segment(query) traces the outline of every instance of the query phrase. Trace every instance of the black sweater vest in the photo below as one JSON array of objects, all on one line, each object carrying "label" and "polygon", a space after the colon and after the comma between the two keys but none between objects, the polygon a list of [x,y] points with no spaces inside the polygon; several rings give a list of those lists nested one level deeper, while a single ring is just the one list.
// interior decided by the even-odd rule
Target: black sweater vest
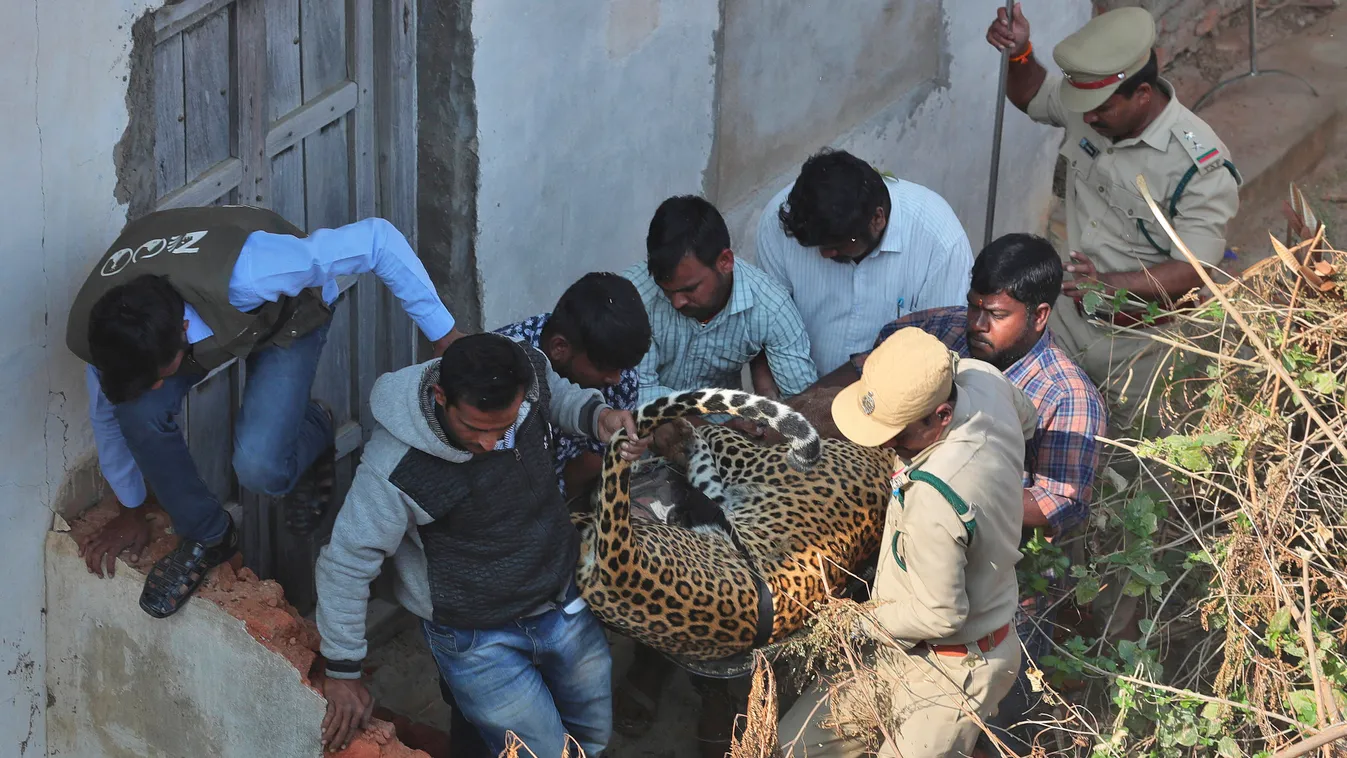
[{"label": "black sweater vest", "polygon": [[556,480],[550,447],[549,409],[550,399],[543,357],[530,353],[539,395],[516,430],[514,448],[474,455],[468,462],[453,463],[411,448],[390,476],[390,481],[436,520],[417,529],[424,544],[435,623],[462,629],[490,629],[545,608],[548,602],[558,600],[573,578],[579,552],[579,534],[571,523]]}]

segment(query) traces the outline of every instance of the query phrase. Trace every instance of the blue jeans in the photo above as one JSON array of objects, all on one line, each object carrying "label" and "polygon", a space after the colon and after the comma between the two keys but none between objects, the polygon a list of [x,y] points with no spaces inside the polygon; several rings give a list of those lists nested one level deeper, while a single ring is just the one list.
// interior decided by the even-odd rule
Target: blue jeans
[{"label": "blue jeans", "polygon": [[[271,496],[286,495],[320,454],[332,444],[333,431],[326,414],[310,400],[310,393],[329,325],[325,325],[285,347],[267,347],[246,358],[246,384],[234,431],[233,465],[241,485],[254,492]],[[161,387],[114,407],[114,413],[134,460],[183,539],[215,544],[225,535],[229,517],[200,476],[177,420],[189,390],[205,378],[202,374],[178,375],[165,379]]]},{"label": "blue jeans", "polygon": [[515,733],[539,758],[560,758],[568,733],[591,758],[599,758],[612,734],[611,654],[602,626],[587,606],[574,614],[554,610],[488,630],[458,629],[423,621],[423,630],[443,679],[464,717],[476,726],[493,756],[505,750],[507,730]]}]

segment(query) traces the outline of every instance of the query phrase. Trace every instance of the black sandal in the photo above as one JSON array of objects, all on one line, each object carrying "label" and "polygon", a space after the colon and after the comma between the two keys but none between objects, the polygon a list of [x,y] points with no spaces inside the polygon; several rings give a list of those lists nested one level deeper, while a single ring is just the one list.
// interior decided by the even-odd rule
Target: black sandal
[{"label": "black sandal", "polygon": [[160,619],[173,615],[184,605],[201,585],[212,568],[227,561],[237,553],[239,538],[231,518],[226,531],[218,545],[209,546],[197,541],[184,540],[171,552],[155,564],[148,573],[139,603],[141,608],[152,617]]},{"label": "black sandal", "polygon": [[286,528],[291,534],[302,537],[312,534],[322,523],[330,507],[335,487],[336,450],[335,445],[335,418],[331,409],[323,403],[315,401],[327,415],[333,430],[333,444],[320,454],[286,497],[284,503],[284,517]]}]

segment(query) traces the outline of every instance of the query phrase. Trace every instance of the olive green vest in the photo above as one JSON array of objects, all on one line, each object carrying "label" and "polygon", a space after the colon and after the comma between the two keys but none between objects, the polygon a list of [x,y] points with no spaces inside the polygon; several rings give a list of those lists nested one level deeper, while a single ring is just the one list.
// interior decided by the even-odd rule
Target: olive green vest
[{"label": "olive green vest", "polygon": [[297,297],[284,297],[246,313],[229,304],[229,283],[247,237],[256,230],[302,237],[306,234],[273,211],[245,206],[214,206],[157,211],[129,223],[92,271],[73,302],[67,326],[67,343],[72,352],[87,363],[92,363],[88,340],[90,311],[109,290],[147,274],[164,276],[213,332],[213,336],[191,346],[179,372],[207,372],[236,357],[244,358],[254,350],[271,345],[284,346],[328,322],[331,314],[318,289],[303,290]]}]

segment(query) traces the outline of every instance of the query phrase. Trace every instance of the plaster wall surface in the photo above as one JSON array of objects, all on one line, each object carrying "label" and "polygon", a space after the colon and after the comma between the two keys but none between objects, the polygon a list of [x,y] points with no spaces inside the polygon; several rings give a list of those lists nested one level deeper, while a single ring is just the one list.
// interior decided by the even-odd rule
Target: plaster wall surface
[{"label": "plaster wall surface", "polygon": [[47,712],[49,755],[88,758],[168,758],[190,755],[238,756],[315,756],[322,753],[318,725],[324,716],[325,701],[302,681],[299,672],[287,658],[258,644],[240,621],[209,600],[196,599],[168,620],[154,620],[137,607],[144,576],[123,564],[114,578],[103,580],[88,574],[69,535],[51,531],[47,539],[47,562],[50,707]]},{"label": "plaster wall surface", "polygon": [[721,205],[732,205],[769,179],[798,165],[799,158],[874,115],[876,111],[920,88],[928,89],[944,78],[944,35],[937,33],[943,22],[942,3],[925,0],[853,0],[841,6],[830,3],[792,3],[787,9],[777,0],[726,0],[723,4],[723,25],[720,57],[714,194]]},{"label": "plaster wall surface", "polygon": [[52,521],[51,508],[93,496],[92,446],[81,366],[65,347],[66,313],[75,292],[93,261],[125,222],[126,210],[115,198],[114,148],[128,123],[125,100],[132,22],[158,0],[105,0],[93,3],[70,0],[6,0],[0,7],[0,143],[0,204],[6,232],[0,249],[5,287],[0,309],[0,576],[4,576],[4,611],[0,617],[0,739],[0,755],[25,757],[46,755],[43,536]]},{"label": "plaster wall surface", "polygon": [[[842,123],[832,137],[801,148],[787,167],[734,204],[722,203],[738,255],[754,258],[757,223],[766,203],[798,174],[799,163],[824,144],[849,151],[899,178],[916,182],[942,194],[960,218],[975,252],[982,247],[1000,55],[985,42],[985,33],[1000,3],[983,0],[945,0],[942,16],[923,27],[909,27],[889,43],[896,49],[926,37],[940,40],[941,68],[937,77],[923,81],[885,102],[877,102],[871,114],[853,127]],[[1004,125],[995,229],[997,235],[1013,231],[1043,232],[1051,191],[1051,175],[1062,131],[1033,124],[1026,116],[1007,104]],[[1087,0],[1043,0],[1033,6],[1032,33],[1036,48],[1046,51],[1091,18],[1091,6]],[[745,44],[766,44],[762,39],[749,38]],[[1038,58],[1051,68],[1050,56],[1042,54]],[[798,82],[798,90],[807,92],[808,82]]]},{"label": "plaster wall surface", "polygon": [[[566,286],[587,270],[618,270],[643,259],[645,229],[658,202],[672,194],[705,193],[725,212],[738,254],[754,258],[753,232],[764,204],[797,173],[799,163],[824,144],[847,149],[901,178],[919,182],[944,195],[965,225],[975,250],[981,247],[999,60],[983,37],[999,3],[990,0],[926,3],[904,0],[866,0],[841,8],[794,4],[790,13],[765,0],[587,0],[556,7],[506,0],[474,3],[472,25],[479,164],[476,258],[485,327],[491,328],[550,308]],[[1006,115],[996,230],[1043,230],[1060,132],[1034,125],[1011,107]],[[1042,0],[1033,9],[1034,43],[1046,50],[1090,18],[1089,0]]]},{"label": "plaster wall surface", "polygon": [[481,283],[483,327],[493,328],[552,307],[564,288],[586,271],[620,269],[644,257],[644,237],[651,213],[668,194],[701,193],[712,146],[715,67],[714,39],[721,14],[716,0],[575,0],[563,3],[540,3],[529,0],[494,0],[474,3],[472,25],[480,165],[476,258]]}]

